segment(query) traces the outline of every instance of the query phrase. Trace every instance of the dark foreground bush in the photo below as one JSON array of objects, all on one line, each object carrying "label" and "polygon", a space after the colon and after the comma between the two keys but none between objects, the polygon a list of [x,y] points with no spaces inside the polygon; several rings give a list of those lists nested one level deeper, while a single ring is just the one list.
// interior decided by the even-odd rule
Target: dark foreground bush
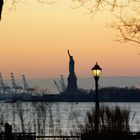
[{"label": "dark foreground bush", "polygon": [[125,140],[134,139],[134,137],[130,131],[129,121],[130,119],[130,110],[124,109],[119,108],[121,107],[116,106],[115,108],[111,108],[107,106],[102,106],[100,107],[99,116],[99,130],[98,134],[95,134],[95,108],[93,108],[89,111],[87,112],[84,124],[79,126],[79,128],[77,134],[81,135],[82,140],[102,139],[106,139],[117,140],[121,139]]}]

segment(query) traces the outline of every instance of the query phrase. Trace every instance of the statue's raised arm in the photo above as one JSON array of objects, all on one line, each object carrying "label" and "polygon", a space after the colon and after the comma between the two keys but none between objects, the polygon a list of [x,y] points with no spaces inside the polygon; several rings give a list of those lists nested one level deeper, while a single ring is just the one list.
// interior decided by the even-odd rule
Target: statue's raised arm
[{"label": "statue's raised arm", "polygon": [[69,57],[71,56],[69,50],[67,50]]}]

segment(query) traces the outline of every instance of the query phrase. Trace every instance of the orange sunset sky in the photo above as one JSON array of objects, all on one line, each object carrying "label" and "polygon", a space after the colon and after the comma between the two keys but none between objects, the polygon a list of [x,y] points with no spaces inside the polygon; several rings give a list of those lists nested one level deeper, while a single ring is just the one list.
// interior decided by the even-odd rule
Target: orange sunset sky
[{"label": "orange sunset sky", "polygon": [[140,55],[137,55],[140,51],[139,45],[135,43],[123,43],[115,42],[117,32],[107,27],[106,23],[110,23],[114,20],[112,15],[108,13],[100,12],[96,14],[94,18],[91,18],[91,15],[86,10],[82,8],[76,9],[71,9],[74,5],[71,0],[61,0],[61,2],[52,4],[43,4],[39,3],[35,0],[26,0],[19,2],[16,6],[16,10],[12,10],[9,12],[10,5],[9,0],[5,2],[2,18],[2,20],[0,23],[0,71],[3,75],[5,80],[10,78],[10,73],[13,72],[18,80],[22,74],[27,75],[28,79],[49,78],[53,77],[57,77],[62,74],[67,78],[68,72],[68,65],[69,59],[67,53],[68,48],[75,59],[75,70],[78,77],[91,77],[91,69],[94,64],[98,61],[100,66],[103,68],[103,76],[140,76],[140,65],[139,67]]}]

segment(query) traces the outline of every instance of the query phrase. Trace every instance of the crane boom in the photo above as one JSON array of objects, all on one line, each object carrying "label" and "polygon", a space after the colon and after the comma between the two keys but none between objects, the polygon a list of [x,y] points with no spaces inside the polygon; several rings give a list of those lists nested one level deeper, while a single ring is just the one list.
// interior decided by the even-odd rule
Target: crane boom
[{"label": "crane boom", "polygon": [[57,88],[59,92],[60,94],[61,92],[61,91],[56,81],[54,79],[54,83]]}]

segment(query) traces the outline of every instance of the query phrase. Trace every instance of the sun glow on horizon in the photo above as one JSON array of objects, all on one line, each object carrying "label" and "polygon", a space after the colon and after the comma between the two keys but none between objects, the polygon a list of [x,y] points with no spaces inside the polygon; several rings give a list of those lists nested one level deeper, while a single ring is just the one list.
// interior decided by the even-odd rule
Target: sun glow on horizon
[{"label": "sun glow on horizon", "polygon": [[114,41],[116,34],[112,29],[106,27],[106,22],[110,23],[113,18],[108,14],[99,12],[95,17],[91,19],[91,15],[87,12],[81,8],[77,9],[71,9],[72,2],[66,0],[59,3],[53,4],[43,4],[35,2],[33,0],[25,3],[20,2],[17,6],[17,10],[7,13],[7,7],[5,7],[0,25],[0,40],[1,44],[0,47],[1,51],[0,62],[0,72],[4,74],[7,79],[9,78],[9,73],[14,72],[18,79],[23,74],[27,74],[30,79],[46,78],[57,77],[62,74],[67,78],[68,72],[68,63],[69,59],[67,55],[67,50],[69,49],[74,58],[75,62],[75,70],[78,77],[91,77],[91,69],[97,60],[103,69],[103,76],[109,76],[126,75],[131,76],[136,75],[140,75],[140,69],[138,65],[140,57],[136,54],[139,52],[139,48],[137,44],[132,43],[128,43],[122,44]]}]

